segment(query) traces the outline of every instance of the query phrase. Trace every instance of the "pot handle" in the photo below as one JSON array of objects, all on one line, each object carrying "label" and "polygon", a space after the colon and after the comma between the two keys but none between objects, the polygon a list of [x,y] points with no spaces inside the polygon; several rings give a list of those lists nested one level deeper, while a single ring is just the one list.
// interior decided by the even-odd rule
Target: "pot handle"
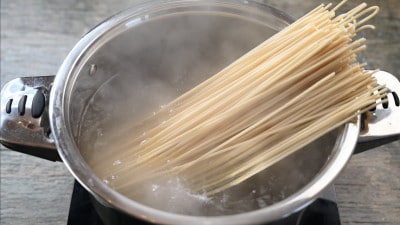
[{"label": "pot handle", "polygon": [[50,92],[55,76],[38,76],[36,77],[23,77],[12,80],[5,84],[1,91],[0,143],[6,147],[12,150],[54,161],[62,161],[58,153],[51,133],[48,109]]},{"label": "pot handle", "polygon": [[[51,133],[48,110],[49,96],[50,92],[55,76],[39,76],[37,77],[23,77],[12,80],[5,84],[1,91],[0,143],[8,148],[12,150],[54,161],[62,161],[58,153]],[[398,79],[393,75],[384,71],[380,71],[374,74],[380,84],[386,84],[389,90],[388,99],[388,103],[380,106],[372,112],[365,114],[361,117],[361,129],[357,145],[353,153],[359,153],[400,139],[400,109],[399,105],[400,83]]]},{"label": "pot handle", "polygon": [[378,106],[373,110],[362,115],[360,120],[361,124],[361,129],[357,145],[353,153],[359,153],[400,139],[400,105],[399,101],[400,91],[400,81],[393,75],[383,71],[379,71],[374,74],[379,84],[384,84],[388,89],[387,98],[388,102]]}]

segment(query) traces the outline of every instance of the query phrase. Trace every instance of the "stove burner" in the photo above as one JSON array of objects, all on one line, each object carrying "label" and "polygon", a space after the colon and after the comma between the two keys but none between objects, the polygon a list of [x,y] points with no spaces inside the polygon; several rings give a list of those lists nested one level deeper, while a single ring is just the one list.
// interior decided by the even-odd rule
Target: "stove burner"
[{"label": "stove burner", "polygon": [[[333,201],[321,198],[317,199],[317,200],[300,212],[279,221],[264,225],[341,225],[337,204]],[[105,225],[95,210],[95,207],[89,194],[79,183],[75,181],[71,202],[68,220],[68,225]],[[147,224],[147,223],[139,220],[133,224]]]}]

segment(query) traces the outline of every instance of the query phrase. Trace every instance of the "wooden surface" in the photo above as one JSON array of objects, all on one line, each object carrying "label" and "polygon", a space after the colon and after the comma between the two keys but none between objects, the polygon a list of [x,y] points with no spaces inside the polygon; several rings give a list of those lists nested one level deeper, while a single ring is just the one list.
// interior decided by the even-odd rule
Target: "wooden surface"
[{"label": "wooden surface", "polygon": [[[55,74],[64,57],[82,35],[99,22],[116,12],[140,1],[137,0],[116,0],[112,1],[94,0],[1,0],[1,85],[15,77],[23,76]],[[1,146],[1,224],[66,224],[73,181],[72,177],[62,163],[55,163],[10,151]],[[400,141],[393,143],[354,156],[346,168],[337,179],[335,184],[342,223],[346,225],[355,224],[360,225],[375,224],[396,225],[400,224]],[[381,13],[372,21],[377,27],[376,32],[366,32],[369,47],[366,56],[373,67],[382,69],[400,76],[400,2],[396,0],[375,1],[371,0],[366,2],[377,4],[381,7]],[[317,0],[264,0],[268,3],[287,12],[297,18],[321,2]],[[362,1],[353,0],[347,5],[352,6]]]}]

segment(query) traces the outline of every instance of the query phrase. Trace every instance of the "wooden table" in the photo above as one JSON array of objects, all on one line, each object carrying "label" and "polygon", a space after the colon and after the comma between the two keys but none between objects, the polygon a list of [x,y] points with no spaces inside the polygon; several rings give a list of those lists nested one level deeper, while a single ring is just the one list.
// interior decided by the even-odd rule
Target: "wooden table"
[{"label": "wooden table", "polygon": [[[55,74],[59,66],[68,52],[84,33],[101,21],[116,12],[140,1],[136,0],[116,0],[112,1],[98,0],[2,0],[1,5],[1,85],[15,77],[23,76]],[[1,146],[1,224],[66,224],[72,188],[73,179],[62,163],[55,163],[10,151]],[[400,141],[392,143],[354,156],[348,165],[335,182],[342,224],[377,224],[396,225],[400,224]],[[399,75],[400,61],[400,2],[396,0],[375,1],[369,0],[370,3],[378,4],[381,8],[381,13],[372,21],[377,27],[376,32],[366,32],[369,47],[366,56],[371,66]],[[317,0],[294,1],[290,0],[264,0],[268,3],[287,12],[297,18],[321,2]],[[347,6],[354,6],[360,0],[352,0]]]}]

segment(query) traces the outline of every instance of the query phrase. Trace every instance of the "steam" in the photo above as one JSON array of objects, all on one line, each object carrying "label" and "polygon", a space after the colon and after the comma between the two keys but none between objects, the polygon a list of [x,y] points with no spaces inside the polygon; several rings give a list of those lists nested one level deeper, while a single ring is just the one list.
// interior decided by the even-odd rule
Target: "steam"
[{"label": "steam", "polygon": [[[78,78],[76,92],[81,94],[75,99],[76,105],[75,117],[80,118],[79,112],[83,112],[83,118],[79,126],[79,145],[82,155],[97,175],[103,179],[109,186],[113,187],[113,182],[118,179],[118,169],[129,163],[129,159],[121,158],[120,154],[125,148],[119,147],[140,135],[156,124],[140,124],[139,121],[157,111],[166,104],[215,73],[276,32],[270,28],[234,17],[222,17],[214,15],[194,15],[188,16],[183,14],[172,17],[167,17],[146,23],[124,33],[108,43],[96,52],[88,62],[88,69],[95,63],[96,72],[90,76],[84,74]],[[323,163],[329,152],[321,149],[327,149],[325,141],[316,146],[312,146],[309,151],[318,152],[313,158],[298,162],[298,158],[307,159],[306,151],[293,156],[230,190],[212,197],[193,193],[185,185],[184,178],[170,177],[145,184],[128,193],[122,193],[134,200],[161,210],[190,215],[223,215],[249,211],[265,207],[283,199],[305,185],[319,170],[323,165],[315,163],[310,167],[310,159]],[[288,172],[287,165],[294,169]],[[174,109],[170,109],[169,113],[174,113]],[[84,107],[88,110],[78,110]]]}]

